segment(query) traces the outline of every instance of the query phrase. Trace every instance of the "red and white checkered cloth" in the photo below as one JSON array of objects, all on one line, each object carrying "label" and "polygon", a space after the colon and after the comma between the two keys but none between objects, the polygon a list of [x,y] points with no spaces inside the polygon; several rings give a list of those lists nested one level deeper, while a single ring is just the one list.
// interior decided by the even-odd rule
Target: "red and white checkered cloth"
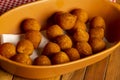
[{"label": "red and white checkered cloth", "polygon": [[[31,2],[38,1],[36,0],[0,0],[0,15],[9,10],[20,5]],[[109,1],[116,2],[116,0],[115,0],[111,0]]]},{"label": "red and white checkered cloth", "polygon": [[0,14],[1,14],[13,8],[21,5],[27,3],[36,1],[38,0],[0,0]]}]

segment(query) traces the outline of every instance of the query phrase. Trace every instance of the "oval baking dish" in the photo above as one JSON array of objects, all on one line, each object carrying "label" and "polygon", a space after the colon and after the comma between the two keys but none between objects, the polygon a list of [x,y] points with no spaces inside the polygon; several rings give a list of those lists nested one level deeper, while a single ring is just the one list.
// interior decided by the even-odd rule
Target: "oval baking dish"
[{"label": "oval baking dish", "polygon": [[20,27],[19,27],[22,20],[23,20],[26,18],[34,18],[40,22],[42,22],[41,23],[43,27],[41,28],[44,28],[46,21],[54,12],[59,11],[69,11],[76,8],[80,8],[84,9],[88,12],[89,16],[89,18],[93,18],[91,17],[99,15],[101,16],[105,19],[106,25],[106,37],[108,41],[113,42],[114,42],[114,45],[110,46],[110,47],[103,51],[88,57],[74,61],[62,64],[57,65],[45,66],[40,66],[26,65],[15,62],[0,56],[0,66],[7,71],[11,73],[22,77],[34,79],[45,78],[51,77],[67,73],[84,67],[90,65],[103,59],[112,53],[116,50],[116,48],[120,46],[120,41],[119,43],[120,35],[120,27],[119,29],[120,23],[120,6],[119,8],[118,4],[112,3],[106,0],[41,0],[43,1],[38,1],[28,4],[21,6],[11,10],[0,16],[0,26],[1,26],[0,30],[0,34],[19,34],[20,32]]}]

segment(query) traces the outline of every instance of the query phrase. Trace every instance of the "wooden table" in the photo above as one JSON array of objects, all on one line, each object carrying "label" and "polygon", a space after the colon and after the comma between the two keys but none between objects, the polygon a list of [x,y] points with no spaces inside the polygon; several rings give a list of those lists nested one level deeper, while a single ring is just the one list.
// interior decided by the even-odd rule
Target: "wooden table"
[{"label": "wooden table", "polygon": [[[66,74],[60,76],[52,77],[54,78],[44,79],[38,79],[41,80],[120,80],[120,46],[115,52],[106,58],[104,59],[103,60],[91,65],[79,70]],[[0,67],[0,80],[29,80],[31,79],[26,79],[18,77],[6,72],[2,69]],[[120,3],[120,0],[116,1],[119,3]],[[34,78],[33,80],[35,80]]]}]

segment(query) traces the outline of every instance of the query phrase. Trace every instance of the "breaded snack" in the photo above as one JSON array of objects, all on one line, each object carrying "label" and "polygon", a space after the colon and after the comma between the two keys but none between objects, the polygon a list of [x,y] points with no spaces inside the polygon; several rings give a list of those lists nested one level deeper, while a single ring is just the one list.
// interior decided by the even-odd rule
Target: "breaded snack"
[{"label": "breaded snack", "polygon": [[51,65],[51,61],[50,60],[47,56],[43,55],[41,55],[35,59],[33,64],[36,65],[45,66],[43,65],[47,66],[45,65]]},{"label": "breaded snack", "polygon": [[69,57],[68,56],[65,52],[59,52],[53,56],[51,60],[52,62],[52,64],[60,64],[65,63],[70,61]]},{"label": "breaded snack", "polygon": [[4,43],[0,45],[0,55],[1,55],[7,58],[10,58],[16,54],[16,49],[15,45],[14,45],[11,43]]},{"label": "breaded snack", "polygon": [[104,40],[97,38],[92,38],[89,42],[89,43],[91,46],[94,53],[100,52],[101,51],[105,49],[106,48],[106,44]]},{"label": "breaded snack", "polygon": [[33,44],[34,48],[37,48],[39,45],[41,41],[42,37],[40,32],[38,31],[28,31],[27,33],[26,31],[25,38],[26,39],[30,40]]},{"label": "breaded snack", "polygon": [[59,16],[65,13],[64,11],[57,11],[59,12],[55,12],[52,17],[55,24],[56,22],[57,24],[57,20]]},{"label": "breaded snack", "polygon": [[76,30],[82,29],[82,30],[86,31],[87,29],[86,24],[82,22],[79,20],[77,20],[73,28],[71,29],[75,31]]},{"label": "breaded snack", "polygon": [[92,18],[90,22],[90,28],[104,28],[105,30],[105,23],[104,19],[100,16],[96,16]]},{"label": "breaded snack", "polygon": [[32,18],[27,18],[29,19],[25,19],[22,23],[22,26],[21,26],[24,31],[26,32],[31,30],[35,30],[40,31],[41,27],[41,26],[38,21]]},{"label": "breaded snack", "polygon": [[25,54],[17,54],[11,58],[12,60],[23,64],[31,65],[32,64],[32,60],[31,60],[30,56],[29,56]]},{"label": "breaded snack", "polygon": [[18,43],[16,48],[18,53],[20,53],[30,55],[33,53],[34,47],[31,41],[27,40],[28,39],[22,39],[24,40],[20,40]]},{"label": "breaded snack", "polygon": [[88,19],[88,14],[85,10],[81,9],[74,9],[74,11],[73,9],[71,13],[76,16],[77,16],[77,20],[79,20],[84,23],[86,23]]},{"label": "breaded snack", "polygon": [[64,34],[64,32],[60,26],[58,25],[53,25],[49,27],[48,27],[46,31],[46,33],[49,39],[54,39],[56,37]]},{"label": "breaded snack", "polygon": [[89,34],[90,38],[96,38],[103,39],[104,37],[104,29],[102,28],[92,28],[89,30]]},{"label": "breaded snack", "polygon": [[75,48],[70,48],[63,51],[68,55],[68,56],[71,61],[77,60],[80,59],[80,55],[77,49]]},{"label": "breaded snack", "polygon": [[69,30],[72,29],[76,21],[77,17],[76,16],[66,12],[62,13],[61,13],[57,16],[56,17],[56,22],[61,28],[65,30]]},{"label": "breaded snack", "polygon": [[103,39],[104,37],[104,29],[102,28],[92,28],[88,30],[90,31],[89,32],[90,40],[92,38],[96,38]]},{"label": "breaded snack", "polygon": [[56,38],[56,42],[60,47],[62,50],[67,49],[72,47],[72,41],[68,35],[62,35],[57,37]]},{"label": "breaded snack", "polygon": [[53,42],[48,42],[44,48],[42,53],[45,55],[50,56],[59,52],[60,52],[60,48],[59,45]]},{"label": "breaded snack", "polygon": [[87,56],[92,55],[92,49],[90,45],[89,46],[88,42],[77,42],[75,46],[79,53],[79,54]]},{"label": "breaded snack", "polygon": [[88,32],[87,32],[83,30],[79,29],[78,31],[77,29],[73,35],[74,42],[75,41],[86,41],[86,43],[89,39],[89,35]]},{"label": "breaded snack", "polygon": [[65,13],[62,11],[58,11],[56,12],[50,16],[47,20],[47,23],[46,28],[53,25],[57,24],[57,18],[61,13]]}]

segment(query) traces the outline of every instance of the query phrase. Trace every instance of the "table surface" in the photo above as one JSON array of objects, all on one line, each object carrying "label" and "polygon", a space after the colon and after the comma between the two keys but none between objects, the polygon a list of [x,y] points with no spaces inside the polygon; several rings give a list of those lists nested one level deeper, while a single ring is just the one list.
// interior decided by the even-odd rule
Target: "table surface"
[{"label": "table surface", "polygon": [[[104,59],[103,60],[91,65],[79,70],[69,73],[62,75],[47,79],[38,79],[41,80],[120,80],[120,46],[115,52],[106,58]],[[12,74],[6,72],[2,69],[0,67],[0,80],[29,80],[31,79],[27,79],[12,75]],[[116,1],[119,3],[120,3],[120,0]]]}]

